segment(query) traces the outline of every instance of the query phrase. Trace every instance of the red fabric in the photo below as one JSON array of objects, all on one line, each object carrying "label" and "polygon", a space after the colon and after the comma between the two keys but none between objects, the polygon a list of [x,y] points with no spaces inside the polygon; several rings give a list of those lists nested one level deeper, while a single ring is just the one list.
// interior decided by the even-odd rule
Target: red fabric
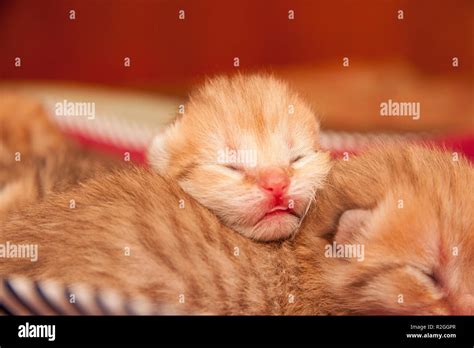
[{"label": "red fabric", "polygon": [[[124,146],[120,146],[102,141],[99,139],[95,139],[90,136],[76,132],[69,132],[66,134],[73,138],[86,147],[96,149],[103,152],[123,157],[125,152],[129,152],[132,161],[141,164],[146,164],[146,148],[133,150],[128,149]],[[464,155],[472,161],[474,161],[474,135],[468,134],[461,135],[437,138],[429,141],[423,141],[423,143],[433,144],[438,147],[446,149],[450,151],[456,151]],[[333,151],[332,155],[337,158],[342,156],[342,152]],[[354,150],[356,151],[348,151],[351,153],[356,153],[360,151]]]},{"label": "red fabric", "polygon": [[141,149],[133,150],[128,149],[124,146],[118,146],[114,144],[104,142],[99,139],[95,139],[90,136],[77,132],[67,131],[66,134],[78,142],[85,147],[93,149],[119,157],[123,157],[126,152],[129,152],[131,161],[140,164],[146,164],[146,154],[145,149]]},{"label": "red fabric", "polygon": [[474,161],[474,135],[466,134],[467,135],[462,135],[454,137],[450,137],[438,139],[437,141],[441,146],[445,146],[448,149],[452,151],[457,151],[464,154],[468,158],[472,161]]}]

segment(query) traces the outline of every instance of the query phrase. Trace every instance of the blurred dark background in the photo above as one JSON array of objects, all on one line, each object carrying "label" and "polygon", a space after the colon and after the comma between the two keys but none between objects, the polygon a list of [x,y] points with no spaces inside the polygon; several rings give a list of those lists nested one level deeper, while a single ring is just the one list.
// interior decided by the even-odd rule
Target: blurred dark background
[{"label": "blurred dark background", "polygon": [[[361,107],[372,101],[396,97],[426,102],[424,122],[393,121],[396,129],[460,129],[472,118],[474,5],[473,0],[348,0],[315,1],[307,0],[245,0],[231,1],[209,0],[60,0],[0,0],[0,78],[4,81],[59,80],[127,87],[170,93],[182,96],[187,93],[190,83],[206,75],[234,71],[233,58],[240,57],[240,70],[265,70],[276,71],[292,81],[312,97],[321,97],[330,127],[368,130],[394,126],[373,117],[361,127],[362,122],[341,124],[344,110],[333,110],[334,104],[345,100],[348,110],[364,114],[368,113],[350,102],[357,99]],[[351,76],[343,76],[342,57],[350,57]],[[330,87],[340,89],[337,96],[324,95]],[[14,67],[14,57],[21,57],[21,69]],[[131,57],[131,67],[124,67],[124,57]],[[404,10],[404,20],[397,19],[397,10]],[[459,67],[453,68],[452,57],[459,58]],[[178,18],[179,10],[185,10],[185,21]],[[294,10],[295,20],[288,20],[289,10]],[[426,110],[434,111],[431,124]],[[428,104],[445,97],[443,104]],[[69,18],[71,9],[75,11],[75,21]],[[436,114],[441,109],[446,110],[442,116]]]},{"label": "blurred dark background", "polygon": [[[96,0],[1,0],[0,5],[0,73],[3,78],[54,79],[107,83],[136,84],[173,83],[191,78],[198,74],[208,74],[233,69],[233,58],[238,56],[242,67],[252,68],[332,61],[334,57],[350,57],[352,61],[408,60],[421,70],[430,73],[445,73],[451,70],[451,57],[456,56],[460,61],[459,74],[473,74],[473,35],[474,1],[470,0],[395,0],[340,0],[322,1],[300,0],[241,0],[237,1],[203,0],[196,1],[184,0],[116,0],[112,1]],[[13,63],[14,57],[22,57],[22,69],[15,69]],[[124,70],[123,57],[131,57],[131,67]],[[397,9],[404,10],[404,21],[397,20]],[[288,10],[295,10],[295,21],[288,20]],[[182,8],[185,12],[185,20],[178,20],[178,12]],[[76,20],[69,20],[69,10],[76,10]]]}]

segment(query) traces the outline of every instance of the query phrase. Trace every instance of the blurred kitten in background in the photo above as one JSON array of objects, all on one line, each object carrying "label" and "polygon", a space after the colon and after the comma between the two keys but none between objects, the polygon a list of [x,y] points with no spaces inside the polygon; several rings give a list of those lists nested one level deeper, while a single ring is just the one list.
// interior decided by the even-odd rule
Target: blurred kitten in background
[{"label": "blurred kitten in background", "polygon": [[17,210],[31,203],[37,202],[52,192],[59,192],[86,180],[101,171],[108,171],[122,166],[121,162],[108,156],[85,150],[65,137],[49,117],[39,102],[24,96],[0,94],[0,220],[9,213]]}]

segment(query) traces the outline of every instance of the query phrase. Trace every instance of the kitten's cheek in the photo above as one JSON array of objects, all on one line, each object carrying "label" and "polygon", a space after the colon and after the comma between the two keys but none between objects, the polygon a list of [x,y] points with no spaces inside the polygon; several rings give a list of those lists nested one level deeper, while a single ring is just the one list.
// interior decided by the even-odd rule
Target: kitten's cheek
[{"label": "kitten's cheek", "polygon": [[297,217],[302,218],[308,207],[308,206],[311,202],[311,201],[308,197],[294,196],[290,196],[288,200],[288,205],[287,203],[288,208],[292,210],[297,216]]}]

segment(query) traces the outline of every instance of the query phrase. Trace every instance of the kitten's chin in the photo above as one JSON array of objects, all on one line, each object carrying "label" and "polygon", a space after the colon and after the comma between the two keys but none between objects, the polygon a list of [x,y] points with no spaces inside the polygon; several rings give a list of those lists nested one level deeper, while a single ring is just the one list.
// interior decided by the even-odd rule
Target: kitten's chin
[{"label": "kitten's chin", "polygon": [[283,213],[279,214],[273,214],[266,216],[253,226],[245,227],[241,226],[234,228],[239,232],[247,237],[260,241],[274,241],[288,238],[295,232],[299,225],[300,218],[290,213]]}]

